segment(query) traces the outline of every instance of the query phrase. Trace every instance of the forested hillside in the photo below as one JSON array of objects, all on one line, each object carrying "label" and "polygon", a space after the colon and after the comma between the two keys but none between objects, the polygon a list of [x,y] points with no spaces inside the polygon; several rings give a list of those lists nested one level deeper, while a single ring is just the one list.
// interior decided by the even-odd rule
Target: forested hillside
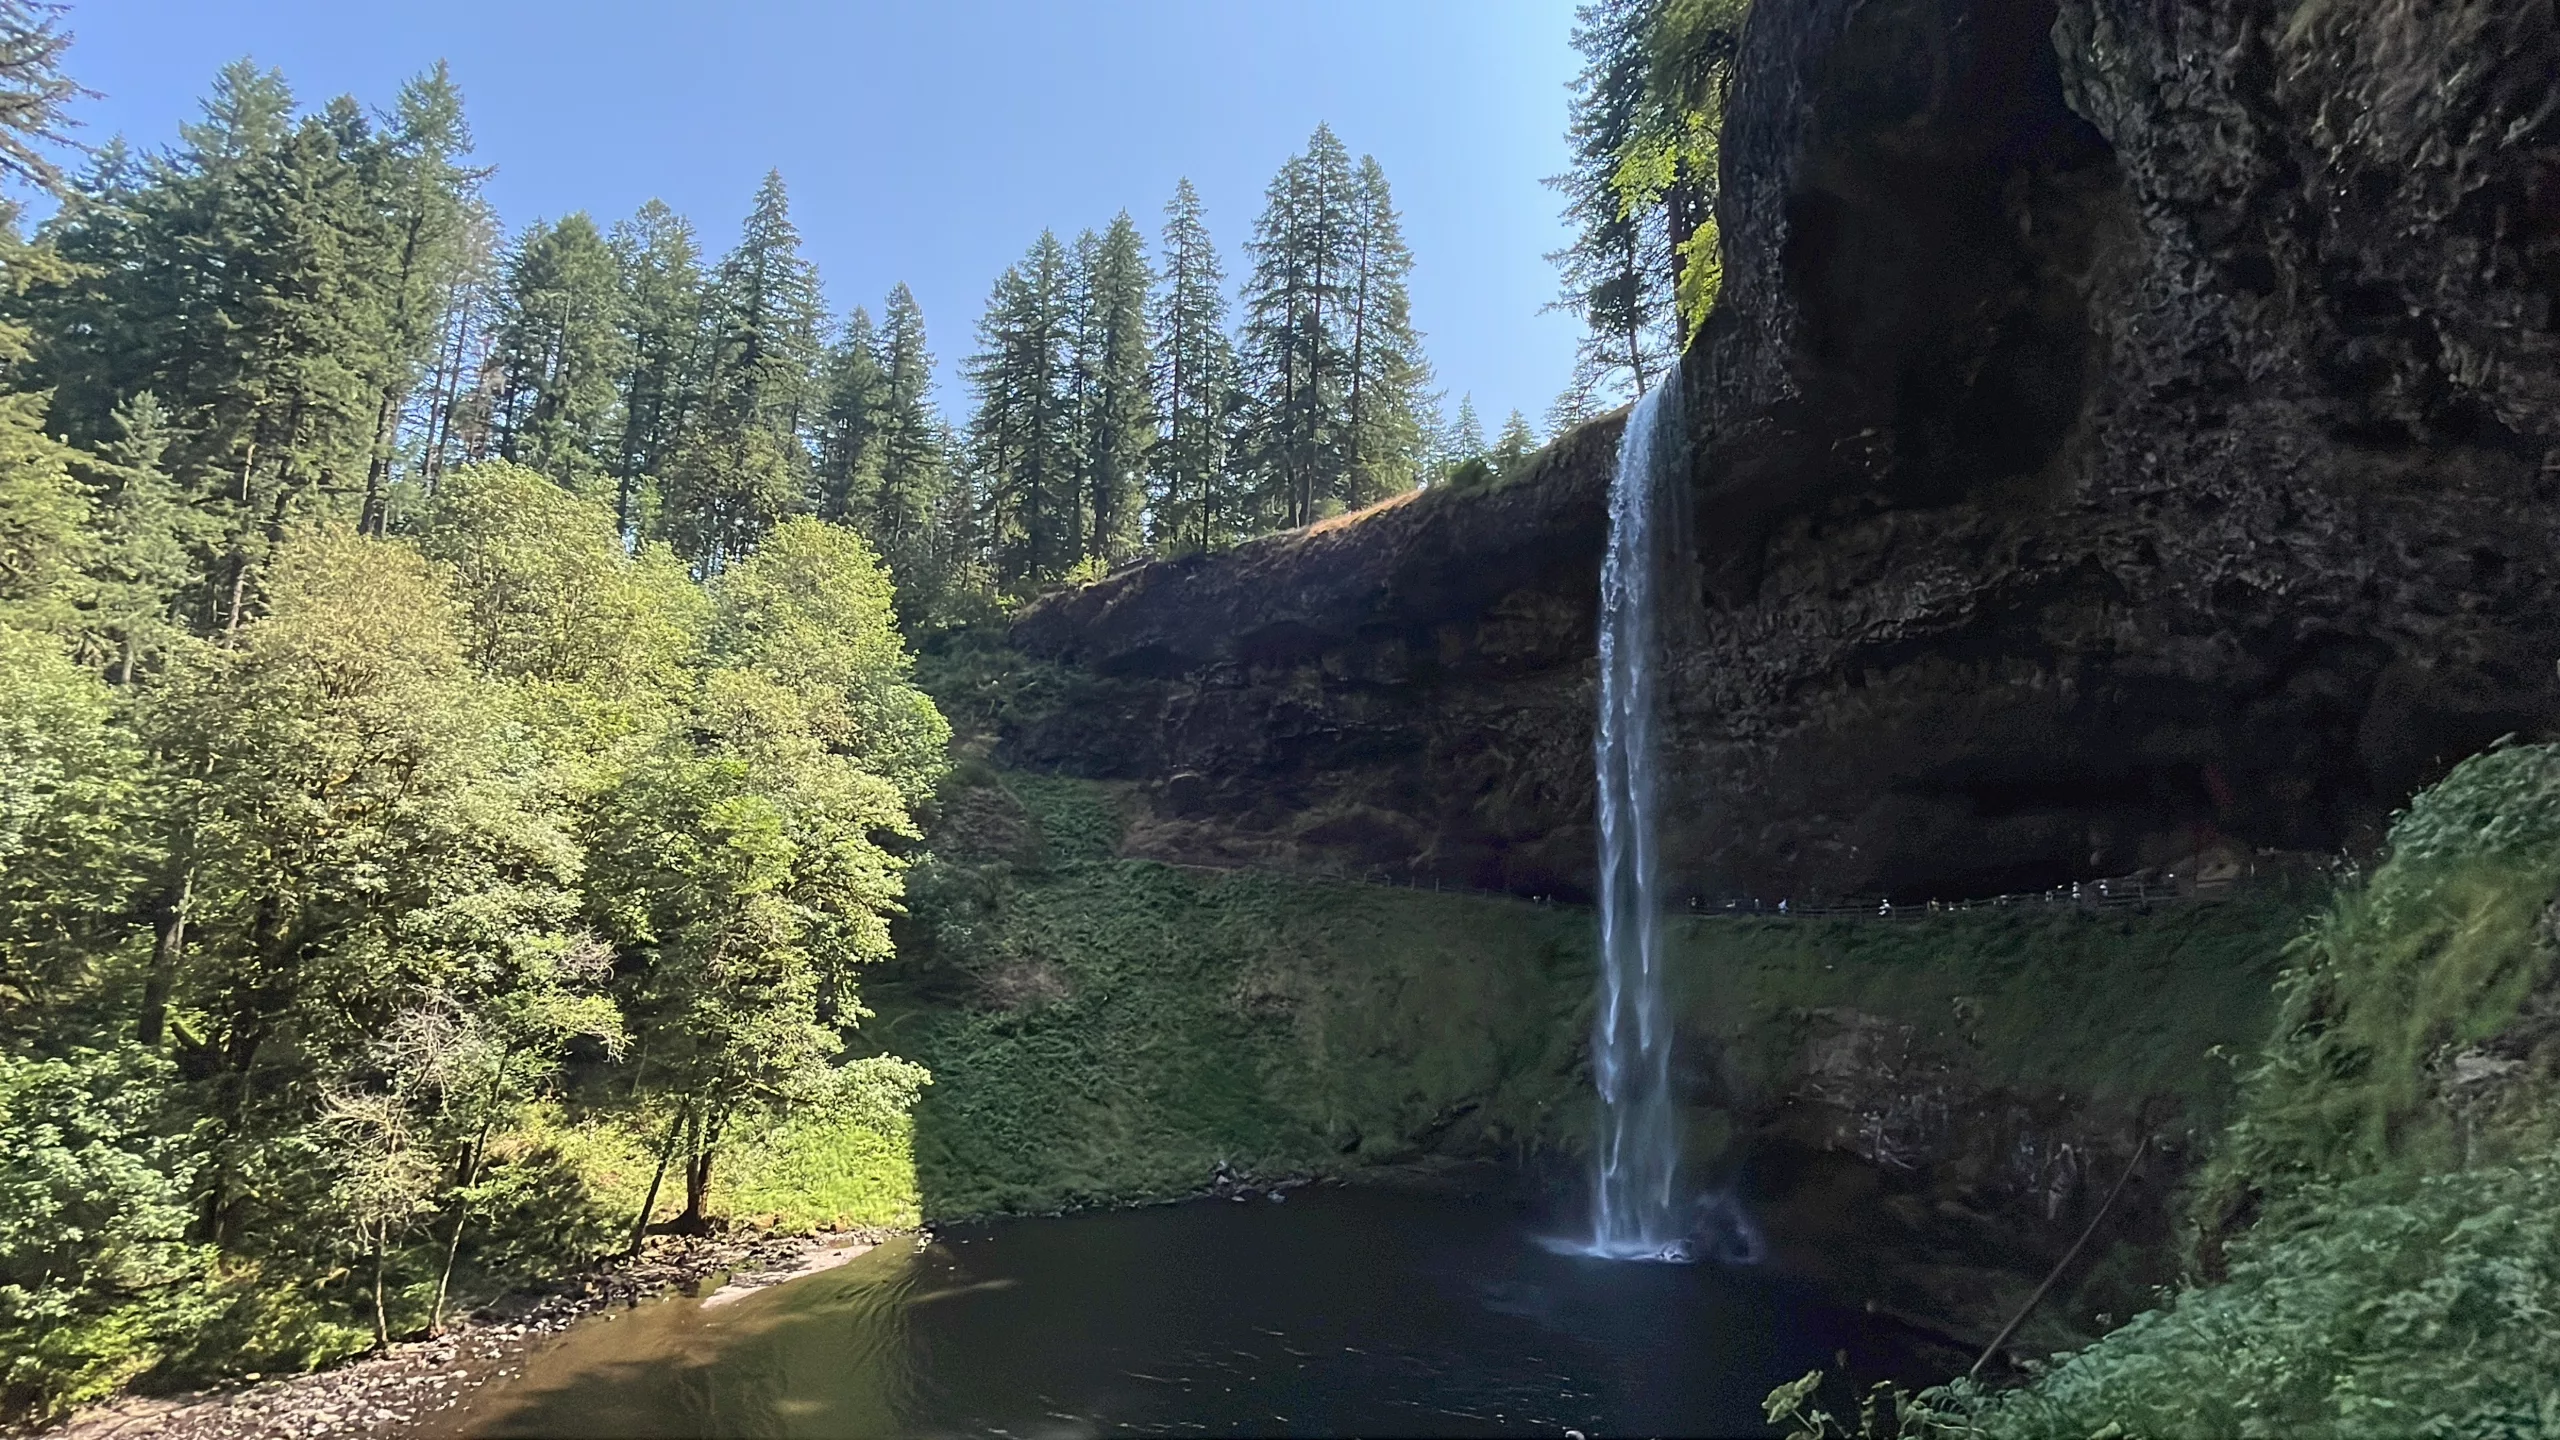
[{"label": "forested hillside", "polygon": [[1153,551],[1209,547],[1399,492],[1485,448],[1443,433],[1405,291],[1411,264],[1384,171],[1322,128],[1272,181],[1231,332],[1221,259],[1187,181],[1170,201],[1156,254],[1127,212],[1068,241],[1045,231],[994,285],[967,366],[971,406],[956,425],[937,411],[924,315],[902,285],[880,309],[833,314],[793,223],[783,178],[769,173],[727,253],[714,258],[690,221],[655,202],[611,225],[577,212],[509,233],[485,203],[460,91],[441,66],[417,77],[380,113],[344,98],[304,111],[277,72],[232,64],[173,147],[145,153],[110,143],[66,182],[39,239],[59,267],[21,280],[18,312],[33,334],[20,382],[53,393],[50,428],[83,450],[150,448],[185,504],[226,476],[235,516],[194,542],[242,592],[197,596],[197,623],[226,625],[259,561],[257,537],[326,498],[369,534],[396,528],[454,467],[495,458],[524,465],[611,509],[625,541],[662,540],[702,577],[740,559],[782,518],[811,513],[864,534],[892,569],[911,617],[960,613]]},{"label": "forested hillside", "polygon": [[[633,1243],[650,1222],[700,1230],[745,1141],[820,1120],[896,1147],[924,1071],[860,1044],[859,966],[883,957],[949,730],[910,676],[910,644],[1141,557],[1221,548],[1450,476],[1520,466],[1539,440],[1517,412],[1490,446],[1470,399],[1445,420],[1407,297],[1413,265],[1385,170],[1323,126],[1276,173],[1232,271],[1187,180],[1152,238],[1127,211],[1070,239],[1045,231],[993,285],[966,364],[966,409],[943,413],[924,314],[906,287],[839,313],[803,250],[782,176],[769,173],[725,249],[662,202],[615,221],[576,212],[513,226],[488,203],[461,85],[438,63],[388,97],[305,103],[273,69],[230,64],[176,137],[81,144],[68,10],[30,0],[0,8],[0,839],[0,1411],[47,1413],[130,1381],[290,1367],[442,1324],[477,1296]],[[865,1173],[859,1216],[911,1219],[914,1196]],[[1595,369],[1556,413],[1576,420],[1612,385]],[[1660,370],[1657,336],[1631,341],[1636,389]],[[1641,245],[1647,294],[1670,280]]]},{"label": "forested hillside", "polygon": [[741,1139],[818,1117],[893,1136],[924,1073],[892,1058],[846,1059],[862,963],[879,959],[949,732],[909,675],[908,637],[1152,550],[1214,546],[1408,488],[1448,463],[1404,289],[1410,265],[1384,174],[1322,129],[1273,182],[1231,334],[1216,249],[1186,184],[1155,256],[1127,214],[1068,243],[1046,234],[996,285],[969,370],[976,408],[961,429],[936,412],[923,315],[902,286],[871,316],[832,314],[772,175],[725,256],[662,204],[608,226],[580,213],[509,232],[485,202],[460,88],[439,65],[376,110],[347,97],[303,107],[275,72],[233,64],[171,145],[69,151],[65,15],[12,0],[0,5],[0,169],[51,211],[30,237],[13,199],[0,223],[0,1075],[0,1407],[45,1412],[135,1378],[290,1366],[442,1323],[472,1296],[633,1242],[649,1219],[694,1230]]}]

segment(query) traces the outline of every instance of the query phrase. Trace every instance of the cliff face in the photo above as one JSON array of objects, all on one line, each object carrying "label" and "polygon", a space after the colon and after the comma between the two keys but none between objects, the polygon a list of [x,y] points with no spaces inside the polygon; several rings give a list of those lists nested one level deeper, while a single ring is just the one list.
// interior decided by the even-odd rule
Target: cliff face
[{"label": "cliff face", "polygon": [[[2312,850],[2360,841],[2425,778],[2505,732],[2546,732],[2560,716],[2560,93],[2560,20],[2549,0],[1803,0],[1754,10],[1726,133],[1726,300],[1685,363],[1695,597],[1673,620],[1673,882],[1700,894],[1982,893],[2167,863],[2231,843]],[[1592,618],[1615,421],[1576,431],[1509,486],[1428,494],[1212,558],[1150,565],[1031,608],[1014,642],[1079,676],[1071,698],[1002,737],[1013,763],[1136,782],[1136,854],[1406,874],[1541,894],[1588,886]]]},{"label": "cliff face", "polygon": [[1592,863],[1591,772],[1593,609],[1617,425],[1588,426],[1550,449],[1529,475],[1497,489],[1424,493],[1215,556],[1152,564],[1033,606],[1012,629],[1017,646],[1068,665],[1068,694],[1003,736],[1010,763],[1136,783],[1127,852],[1152,858],[1433,879],[1531,894],[1573,889]]}]

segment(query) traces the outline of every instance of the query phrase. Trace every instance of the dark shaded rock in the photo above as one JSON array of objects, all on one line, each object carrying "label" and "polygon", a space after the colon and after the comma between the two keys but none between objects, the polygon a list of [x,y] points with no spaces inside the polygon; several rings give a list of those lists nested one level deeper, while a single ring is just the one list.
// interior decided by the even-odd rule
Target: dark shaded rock
[{"label": "dark shaded rock", "polygon": [[[2560,28],[2549,1],[1803,0],[1754,10],[1725,138],[1726,301],[1687,361],[1696,596],[1675,623],[1673,883],[1699,894],[1956,896],[2170,864],[2226,844],[2320,850],[2363,844],[2417,785],[2505,732],[2547,733],[2560,713]],[[1031,608],[1014,638],[1091,676],[1089,695],[1004,737],[1012,761],[1139,783],[1132,849],[1171,858],[1389,872],[1538,893],[1584,889],[1590,865],[1591,618],[1614,421],[1576,431],[1513,485],[1426,495],[1211,558],[1151,565]]]},{"label": "dark shaded rock", "polygon": [[1073,693],[1002,737],[1008,763],[1142,783],[1128,847],[1133,853],[1206,863],[1378,872],[1538,893],[1571,887],[1589,864],[1590,622],[1616,428],[1577,431],[1511,484],[1409,495],[1368,511],[1245,545],[1225,555],[1152,564],[1034,605],[1014,624],[1013,643],[1081,674]]}]

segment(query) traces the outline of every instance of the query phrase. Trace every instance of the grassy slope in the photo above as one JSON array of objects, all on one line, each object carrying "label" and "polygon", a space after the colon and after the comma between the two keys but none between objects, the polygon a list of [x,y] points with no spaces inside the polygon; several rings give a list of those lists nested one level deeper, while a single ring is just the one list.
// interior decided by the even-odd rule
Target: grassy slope
[{"label": "grassy slope", "polygon": [[1472,1149],[1549,1138],[1582,1093],[1572,1070],[1575,1033],[1560,1015],[1587,986],[1588,963],[1572,917],[1520,904],[1252,874],[1206,876],[1142,862],[1080,862],[1018,886],[974,942],[1007,966],[1039,967],[1055,997],[1018,1009],[915,1005],[883,986],[873,1034],[885,1047],[934,1071],[917,1114],[917,1167],[929,1216],[1031,1211],[1179,1193],[1200,1187],[1220,1162],[1267,1175],[1411,1158],[1424,1138],[1453,1131]]},{"label": "grassy slope", "polygon": [[[1588,912],[1302,877],[1210,873],[1111,859],[1118,833],[1107,789],[1079,782],[979,771],[973,800],[945,806],[988,833],[941,838],[951,858],[917,879],[918,928],[905,958],[871,982],[868,1041],[934,1071],[916,1117],[915,1170],[928,1217],[1055,1209],[1197,1190],[1221,1162],[1250,1173],[1335,1172],[1430,1154],[1502,1157],[1579,1143],[1591,1111],[1581,1053],[1591,1005],[1594,936]],[[2114,1112],[2174,1096],[2196,1121],[2215,1118],[2229,1075],[2207,1052],[2264,1032],[2277,951],[2299,923],[2300,903],[2267,897],[2140,916],[1980,912],[1889,924],[1685,919],[1673,925],[1674,971],[1686,1033],[1713,1039],[1732,1090],[1762,1100],[1799,1058],[1809,1012],[1847,1007],[1912,1026],[1916,1043],[1960,1053],[1992,1083],[2061,1093]]]}]

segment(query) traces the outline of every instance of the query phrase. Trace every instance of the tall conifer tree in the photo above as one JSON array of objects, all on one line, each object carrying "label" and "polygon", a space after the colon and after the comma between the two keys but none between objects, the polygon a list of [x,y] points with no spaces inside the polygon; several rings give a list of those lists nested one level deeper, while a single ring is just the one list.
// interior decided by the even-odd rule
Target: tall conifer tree
[{"label": "tall conifer tree", "polygon": [[1069,253],[1052,232],[1045,231],[1024,258],[998,278],[979,328],[979,350],[969,361],[968,372],[976,402],[971,438],[974,462],[985,487],[986,539],[998,587],[1021,594],[1064,577],[1084,551],[1075,394],[1070,362],[1074,317]]},{"label": "tall conifer tree", "polygon": [[1240,364],[1245,405],[1240,456],[1277,524],[1301,526],[1342,505],[1361,505],[1416,483],[1425,446],[1424,397],[1430,374],[1411,321],[1407,284],[1412,265],[1384,172],[1372,156],[1354,165],[1333,132],[1320,125],[1304,154],[1292,158],[1273,182],[1249,252],[1255,265],[1246,285]]},{"label": "tall conifer tree", "polygon": [[942,424],[932,408],[931,392],[933,364],[921,309],[904,283],[895,286],[887,299],[874,362],[881,379],[876,445],[878,459],[869,533],[874,547],[899,583],[902,606],[947,585],[949,577],[936,559],[932,533],[950,477]]},{"label": "tall conifer tree", "polygon": [[503,376],[498,423],[498,450],[503,458],[530,466],[580,494],[600,490],[606,475],[611,419],[624,369],[621,278],[615,256],[589,216],[575,212],[554,225],[535,224],[520,241],[508,266],[495,358]]},{"label": "tall conifer tree", "polygon": [[1587,0],[1576,8],[1572,41],[1586,61],[1575,79],[1567,137],[1572,156],[1568,170],[1546,182],[1567,197],[1564,218],[1576,230],[1573,242],[1547,257],[1560,268],[1565,287],[1555,306],[1581,315],[1587,327],[1577,349],[1576,383],[1596,393],[1645,392],[1671,361],[1673,332],[1669,231],[1665,216],[1654,207],[1631,208],[1624,203],[1618,175],[1645,121],[1654,21],[1662,0]]},{"label": "tall conifer tree", "polygon": [[384,527],[400,423],[410,397],[435,367],[456,274],[469,260],[470,227],[477,189],[487,172],[464,164],[473,146],[461,95],[441,60],[429,72],[403,85],[382,141],[369,152],[373,185],[387,202],[393,235],[384,357],[360,526],[378,534]]},{"label": "tall conifer tree", "polygon": [[715,348],[711,369],[712,399],[780,439],[798,440],[802,424],[813,417],[825,312],[815,268],[802,254],[799,232],[790,217],[787,192],[779,172],[769,172],[760,186],[737,247],[721,262],[710,291]]},{"label": "tall conifer tree", "polygon": [[625,373],[621,399],[622,430],[614,463],[617,519],[625,536],[638,534],[642,520],[643,489],[661,470],[694,406],[705,345],[703,330],[706,301],[700,251],[691,225],[663,202],[652,198],[631,219],[616,224],[611,240],[622,271]]},{"label": "tall conifer tree", "polygon": [[62,176],[46,147],[67,144],[65,108],[80,91],[60,64],[72,38],[60,25],[61,7],[38,0],[0,0],[0,176],[47,191],[59,190]]},{"label": "tall conifer tree", "polygon": [[435,350],[423,384],[411,403],[408,419],[420,487],[431,495],[445,474],[456,465],[489,456],[493,397],[481,385],[483,378],[494,378],[490,365],[501,317],[499,303],[504,267],[502,227],[493,211],[476,197],[465,209],[455,262],[445,278]]},{"label": "tall conifer tree", "polygon": [[1522,412],[1515,408],[1508,415],[1504,425],[1487,456],[1497,474],[1508,476],[1520,470],[1540,446],[1539,437]]},{"label": "tall conifer tree", "polygon": [[877,441],[886,386],[880,363],[878,337],[868,311],[858,306],[850,314],[837,342],[829,348],[825,363],[824,398],[817,436],[818,515],[825,520],[868,530],[878,485]]},{"label": "tall conifer tree", "polygon": [[163,656],[182,633],[175,604],[194,576],[194,548],[203,520],[168,471],[165,460],[177,439],[157,398],[145,391],[118,409],[118,434],[84,467],[93,473],[96,544],[94,608],[90,623],[98,642],[85,658],[100,664],[121,684],[132,685],[144,666]]},{"label": "tall conifer tree", "polygon": [[1202,216],[1198,193],[1185,177],[1166,208],[1152,309],[1155,393],[1161,433],[1151,454],[1151,540],[1161,549],[1213,549],[1233,540],[1242,517],[1236,498],[1230,495],[1227,444],[1236,357],[1226,333],[1227,308],[1221,263]]},{"label": "tall conifer tree", "polygon": [[1346,448],[1341,411],[1346,380],[1341,310],[1356,225],[1353,169],[1347,152],[1328,126],[1319,125],[1305,153],[1287,161],[1266,192],[1266,206],[1247,249],[1254,265],[1245,287],[1241,364],[1249,400],[1244,459],[1256,475],[1272,520],[1286,527],[1307,524],[1340,492]]},{"label": "tall conifer tree", "polygon": [[1482,459],[1489,449],[1481,419],[1469,393],[1461,396],[1458,409],[1442,429],[1436,441],[1433,465],[1435,480],[1441,480],[1469,462]]},{"label": "tall conifer tree", "polygon": [[1085,557],[1107,568],[1133,554],[1142,537],[1145,456],[1154,443],[1156,419],[1150,385],[1146,306],[1149,279],[1142,239],[1133,219],[1123,210],[1100,238],[1088,232],[1079,246],[1077,353],[1075,358],[1081,406],[1080,456],[1084,469]]},{"label": "tall conifer tree", "polygon": [[1383,170],[1372,156],[1363,156],[1354,175],[1349,277],[1344,298],[1343,467],[1340,497],[1354,508],[1411,488],[1417,481],[1424,441],[1423,392],[1429,375],[1411,319],[1408,281],[1413,264]]},{"label": "tall conifer tree", "polygon": [[759,190],[738,245],[721,263],[710,288],[711,346],[700,402],[661,473],[661,531],[701,574],[715,574],[748,554],[766,531],[788,514],[812,507],[815,468],[802,429],[816,417],[823,311],[815,270],[800,252],[800,237],[789,216],[787,194],[779,173],[769,173]]}]

